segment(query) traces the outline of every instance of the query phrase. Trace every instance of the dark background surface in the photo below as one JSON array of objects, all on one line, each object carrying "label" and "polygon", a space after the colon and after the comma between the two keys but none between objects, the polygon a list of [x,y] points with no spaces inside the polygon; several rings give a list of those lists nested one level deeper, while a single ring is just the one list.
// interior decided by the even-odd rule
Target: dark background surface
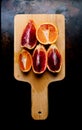
[{"label": "dark background surface", "polygon": [[[80,123],[81,111],[80,112],[82,100],[80,100],[81,96],[82,74],[81,75],[82,67],[81,61],[82,59],[82,4],[81,0],[75,1],[77,0],[29,0],[2,0],[1,5],[1,53],[2,51],[1,59],[2,59],[0,63],[2,63],[1,66],[0,70],[1,70],[0,76],[1,88],[3,88],[2,105],[3,112],[2,113],[3,117],[2,119],[4,123],[4,126],[13,128],[14,127],[18,129],[19,128],[27,128],[31,129],[32,127],[37,129],[41,128],[43,129],[45,125],[47,129],[50,124],[52,121],[51,125],[54,129],[57,125],[58,129],[60,125],[61,128],[65,127],[65,128],[77,126],[79,127]],[[13,71],[14,65],[13,67],[14,41],[14,16],[17,14],[27,14],[45,13],[60,14],[64,14],[65,18],[65,33],[66,37],[65,41],[66,49],[66,75],[64,80],[58,82],[54,82],[48,85],[49,110],[49,114],[47,119],[43,121],[36,121],[31,118],[31,89],[30,84],[22,82],[16,81],[14,78],[13,73],[14,69]],[[79,119],[79,124],[77,123],[78,121]]]}]

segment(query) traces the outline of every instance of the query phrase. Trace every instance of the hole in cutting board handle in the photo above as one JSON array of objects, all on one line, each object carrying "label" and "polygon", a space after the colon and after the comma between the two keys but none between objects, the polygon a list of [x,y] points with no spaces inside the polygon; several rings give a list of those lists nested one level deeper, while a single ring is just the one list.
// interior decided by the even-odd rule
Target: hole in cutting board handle
[{"label": "hole in cutting board handle", "polygon": [[38,111],[38,114],[42,114],[42,112],[40,111]]}]

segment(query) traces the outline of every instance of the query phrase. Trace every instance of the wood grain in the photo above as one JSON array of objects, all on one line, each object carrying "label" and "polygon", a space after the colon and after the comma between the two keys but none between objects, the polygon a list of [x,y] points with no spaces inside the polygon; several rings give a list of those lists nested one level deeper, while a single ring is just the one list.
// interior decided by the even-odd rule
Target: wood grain
[{"label": "wood grain", "polygon": [[[31,104],[32,104],[31,108],[31,112],[33,119],[40,120],[46,119],[48,115],[48,88],[47,88],[50,82],[56,81],[63,80],[65,76],[65,19],[63,15],[57,14],[18,14],[20,15],[16,15],[14,19],[14,76],[17,80],[30,83],[31,87]],[[21,44],[21,37],[25,27],[30,19],[34,20],[36,27],[36,28],[41,24],[45,22],[47,22],[55,24],[58,28],[59,32],[59,36],[57,42],[55,43],[57,46],[61,54],[62,58],[62,64],[61,71],[56,75],[54,75],[47,70],[46,70],[44,74],[40,76],[35,75],[32,70],[32,69],[26,74],[25,74],[21,72],[19,67],[18,60],[19,53],[21,49],[20,42]]]}]

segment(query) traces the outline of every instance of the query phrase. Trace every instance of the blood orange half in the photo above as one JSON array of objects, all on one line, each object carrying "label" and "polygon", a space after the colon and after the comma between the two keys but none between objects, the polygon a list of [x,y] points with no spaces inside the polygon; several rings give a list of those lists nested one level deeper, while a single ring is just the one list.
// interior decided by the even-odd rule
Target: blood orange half
[{"label": "blood orange half", "polygon": [[45,45],[48,44],[52,44],[56,42],[58,38],[58,29],[56,25],[51,23],[44,23],[42,24],[37,28],[36,33],[37,40],[41,43]]}]

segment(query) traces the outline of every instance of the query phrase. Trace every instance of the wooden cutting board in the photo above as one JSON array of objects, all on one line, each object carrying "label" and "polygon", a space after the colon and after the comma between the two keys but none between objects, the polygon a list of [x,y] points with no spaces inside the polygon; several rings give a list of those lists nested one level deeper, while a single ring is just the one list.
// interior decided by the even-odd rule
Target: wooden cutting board
[{"label": "wooden cutting board", "polygon": [[[48,114],[48,87],[49,83],[62,80],[65,76],[65,19],[63,15],[57,14],[18,14],[20,15],[16,15],[14,19],[14,76],[17,80],[25,82],[30,83],[31,87],[31,114],[33,118],[33,119],[38,120],[42,120],[47,118]],[[57,42],[55,43],[57,46],[61,54],[62,58],[62,67],[60,72],[56,75],[50,73],[47,69],[44,74],[40,76],[35,75],[32,70],[32,69],[26,74],[20,71],[19,65],[18,63],[18,59],[19,53],[21,49],[20,42],[21,44],[21,37],[25,27],[26,27],[27,23],[28,23],[29,19],[33,19],[36,24],[38,28],[39,24],[46,22],[50,22],[54,24],[58,27],[59,32],[59,36]]]}]

